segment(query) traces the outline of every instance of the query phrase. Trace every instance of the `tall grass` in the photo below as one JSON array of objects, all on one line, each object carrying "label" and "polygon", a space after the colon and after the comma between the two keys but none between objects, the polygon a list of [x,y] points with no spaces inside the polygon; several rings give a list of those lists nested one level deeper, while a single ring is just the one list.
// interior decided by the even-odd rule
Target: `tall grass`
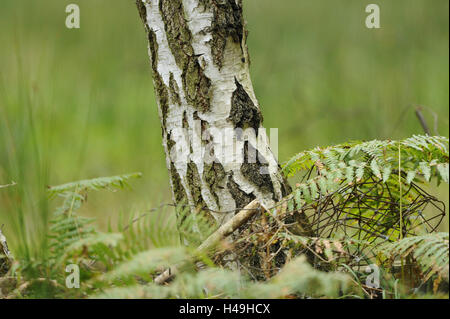
[{"label": "tall grass", "polygon": [[0,213],[7,225],[6,232],[13,234],[14,244],[17,254],[29,260],[38,255],[44,257],[47,253],[47,232],[49,213],[48,200],[46,195],[45,185],[49,185],[50,159],[47,151],[50,141],[51,129],[51,122],[43,120],[42,115],[38,111],[42,103],[37,96],[27,89],[29,85],[27,76],[24,72],[19,44],[15,48],[17,60],[17,90],[9,90],[1,82],[0,91],[3,97],[0,109],[0,144],[2,148],[0,155],[0,180],[14,182],[13,186],[3,189],[0,195]]}]

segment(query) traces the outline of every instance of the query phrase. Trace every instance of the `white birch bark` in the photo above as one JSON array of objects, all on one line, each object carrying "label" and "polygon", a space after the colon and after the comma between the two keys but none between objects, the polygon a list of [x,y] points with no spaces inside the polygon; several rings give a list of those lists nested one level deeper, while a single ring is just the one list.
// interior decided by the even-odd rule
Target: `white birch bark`
[{"label": "white birch bark", "polygon": [[[136,0],[149,40],[149,53],[162,128],[163,143],[175,203],[185,202],[190,206],[209,211],[219,224],[223,224],[242,208],[256,198],[266,210],[271,207],[291,190],[280,173],[278,162],[270,149],[266,133],[262,126],[262,118],[249,74],[249,63],[241,0]],[[244,130],[244,134],[233,134],[237,128]],[[256,160],[252,150],[257,150],[258,156]]]}]

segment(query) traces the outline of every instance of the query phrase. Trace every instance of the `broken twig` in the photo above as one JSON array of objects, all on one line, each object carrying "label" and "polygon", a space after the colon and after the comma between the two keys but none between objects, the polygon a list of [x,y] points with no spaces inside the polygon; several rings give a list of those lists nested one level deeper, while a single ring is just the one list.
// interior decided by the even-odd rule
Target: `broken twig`
[{"label": "broken twig", "polygon": [[0,185],[0,189],[10,187],[17,185],[17,183],[13,181],[12,183],[4,185]]}]

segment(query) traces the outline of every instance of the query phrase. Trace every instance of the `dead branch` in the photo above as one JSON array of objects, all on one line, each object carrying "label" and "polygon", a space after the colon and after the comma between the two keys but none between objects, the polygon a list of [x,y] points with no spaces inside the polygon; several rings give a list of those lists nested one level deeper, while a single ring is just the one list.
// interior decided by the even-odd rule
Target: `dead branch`
[{"label": "dead branch", "polygon": [[[214,247],[218,243],[225,238],[230,235],[236,230],[247,222],[250,218],[254,216],[257,212],[263,210],[259,203],[255,200],[251,201],[247,206],[234,216],[231,219],[221,226],[202,243],[196,250],[197,253],[203,253]],[[161,285],[174,276],[178,271],[178,267],[172,266],[167,269],[153,280],[157,285]]]}]

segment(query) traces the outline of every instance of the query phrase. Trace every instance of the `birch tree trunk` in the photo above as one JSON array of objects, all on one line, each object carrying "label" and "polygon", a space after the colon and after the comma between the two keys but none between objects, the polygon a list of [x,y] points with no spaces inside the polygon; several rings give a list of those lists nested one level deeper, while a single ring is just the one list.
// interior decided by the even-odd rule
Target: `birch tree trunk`
[{"label": "birch tree trunk", "polygon": [[249,74],[249,61],[241,0],[136,0],[138,8],[148,36],[149,52],[162,129],[162,135],[174,201],[207,211],[219,225],[223,224],[255,198],[268,209],[290,192],[290,187],[281,175],[277,161],[270,148],[266,133],[262,126],[262,117]]}]

